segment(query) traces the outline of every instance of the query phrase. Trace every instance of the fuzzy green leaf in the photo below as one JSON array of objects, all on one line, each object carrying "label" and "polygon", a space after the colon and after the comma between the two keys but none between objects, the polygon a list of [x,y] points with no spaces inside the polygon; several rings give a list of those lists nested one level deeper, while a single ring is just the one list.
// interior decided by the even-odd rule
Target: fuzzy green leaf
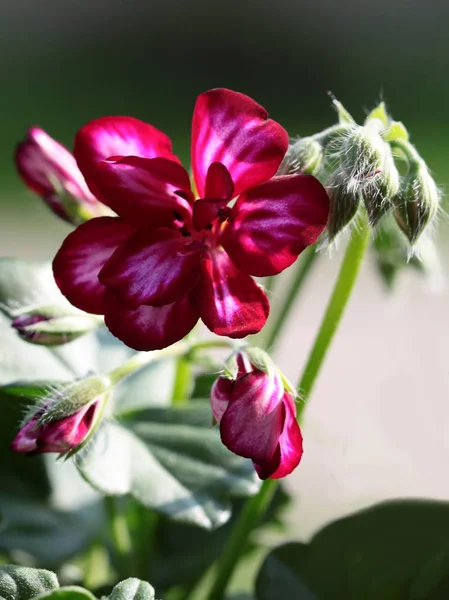
[{"label": "fuzzy green leaf", "polygon": [[148,582],[133,578],[129,578],[116,585],[110,595],[108,596],[109,600],[154,600],[155,596],[155,590]]},{"label": "fuzzy green leaf", "polygon": [[6,600],[28,600],[41,594],[58,588],[59,584],[56,575],[49,571],[42,569],[37,569],[12,565],[0,566],[0,597]]},{"label": "fuzzy green leaf", "polygon": [[82,587],[76,586],[66,586],[54,590],[48,591],[37,596],[32,600],[95,600],[95,596],[90,592]]},{"label": "fuzzy green leaf", "polygon": [[206,403],[196,402],[181,408],[150,408],[115,414],[115,421],[105,423],[91,442],[74,459],[82,475],[97,489],[106,494],[116,495],[131,494],[144,505],[160,512],[173,519],[210,529],[225,523],[230,516],[229,499],[236,496],[247,496],[257,492],[259,485],[251,463],[231,453],[222,444],[217,430],[210,428],[210,406]]}]

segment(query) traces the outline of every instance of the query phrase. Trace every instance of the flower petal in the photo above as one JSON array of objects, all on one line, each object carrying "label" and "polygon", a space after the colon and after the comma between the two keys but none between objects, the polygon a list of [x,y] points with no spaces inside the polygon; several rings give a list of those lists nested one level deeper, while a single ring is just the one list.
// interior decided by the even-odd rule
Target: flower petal
[{"label": "flower petal", "polygon": [[39,127],[33,127],[28,130],[27,138],[20,143],[16,150],[16,163],[20,174],[28,186],[39,195],[44,196],[56,193],[54,183],[60,184],[66,191],[75,197],[80,197],[90,202],[96,202],[87,186],[83,176],[78,167],[74,157],[65,146],[60,144]]},{"label": "flower petal", "polygon": [[167,229],[158,229],[150,232],[142,230],[135,233],[119,246],[100,272],[99,279],[103,285],[114,288],[115,295],[127,308],[134,309],[143,304],[162,305],[171,303],[190,291],[197,283],[200,275],[201,245],[175,231]]},{"label": "flower petal", "polygon": [[195,181],[200,198],[205,196],[206,176],[210,165],[215,162],[221,163],[227,167],[235,186],[235,195],[270,179],[276,172],[288,148],[288,134],[278,123],[268,118],[266,110],[246,95],[226,89],[214,89],[199,95],[194,110],[192,129],[191,161]]},{"label": "flower petal", "polygon": [[184,337],[192,330],[199,318],[198,311],[188,294],[175,302],[161,307],[142,306],[134,311],[126,309],[115,297],[113,290],[106,290],[105,295],[105,322],[111,333],[131,348],[142,351],[150,351],[167,347]]},{"label": "flower petal", "polygon": [[232,391],[230,403],[221,420],[220,425],[221,440],[233,452],[241,456],[252,459],[255,463],[262,464],[271,460],[276,450],[283,427],[284,415],[284,408],[282,402],[283,388],[280,378],[276,375],[270,377],[260,371],[256,370],[238,379]]},{"label": "flower petal", "polygon": [[36,453],[42,453],[55,452],[64,453],[80,445],[85,439],[91,429],[96,416],[101,406],[101,402],[97,401],[83,407],[75,413],[69,416],[59,420],[52,421],[41,426],[37,442],[37,449]]},{"label": "flower petal", "polygon": [[205,188],[205,197],[209,199],[213,199],[230,200],[234,195],[234,184],[231,176],[227,168],[222,163],[214,162],[209,166],[206,177]]},{"label": "flower petal", "polygon": [[31,453],[37,450],[37,439],[39,432],[39,424],[38,426],[39,416],[35,416],[22,427],[21,428],[12,442],[10,446],[12,451],[20,453]]},{"label": "flower petal", "polygon": [[65,239],[53,262],[53,270],[56,282],[61,291],[74,306],[89,313],[104,314],[103,295],[105,289],[98,279],[98,274],[101,269],[120,243],[121,243],[135,231],[126,223],[120,219],[112,217],[99,217],[82,224]]},{"label": "flower petal", "polygon": [[194,291],[196,301],[200,309],[201,317],[208,328],[216,334],[228,336],[234,338],[241,338],[260,331],[264,325],[269,313],[269,302],[264,292],[253,279],[236,268],[224,251],[214,250],[205,255],[202,262],[202,274],[200,282]]},{"label": "flower petal", "polygon": [[79,166],[90,188],[96,195],[96,188],[94,177],[96,164],[113,156],[136,156],[148,158],[163,157],[178,161],[176,157],[172,155],[172,147],[170,139],[163,133],[154,127],[135,118],[123,116],[108,116],[90,121],[78,131],[75,141],[74,154]]},{"label": "flower petal", "polygon": [[135,157],[126,157],[115,162],[107,161],[100,162],[97,166],[95,180],[104,202],[120,216],[137,228],[144,228],[162,226],[168,226],[176,219],[190,219],[191,213],[191,201],[190,180],[188,174],[182,166],[170,160],[163,158],[147,159]]},{"label": "flower petal", "polygon": [[[195,201],[193,208],[193,223],[194,227],[197,231],[201,231],[212,224],[213,221],[218,217],[234,194],[234,185],[231,177],[225,166],[216,162],[211,164],[207,172],[205,188],[205,198]],[[225,209],[230,213],[230,208]]]},{"label": "flower petal", "polygon": [[217,423],[220,423],[222,417],[227,408],[230,401],[235,382],[232,380],[221,376],[217,378],[212,387],[210,396],[211,400],[211,409]]},{"label": "flower petal", "polygon": [[277,274],[292,264],[304,249],[315,242],[325,227],[328,219],[329,211],[329,199],[324,188],[315,177],[299,174],[290,176],[276,177],[267,183],[252,189],[240,196],[232,210],[232,215],[224,230],[220,241],[236,265],[243,271],[254,276],[267,276]]},{"label": "flower petal", "polygon": [[285,410],[285,419],[283,431],[279,439],[280,458],[278,468],[268,477],[276,479],[284,477],[292,472],[298,465],[301,459],[303,452],[302,434],[298,423],[296,419],[296,407],[293,398],[289,393],[285,392],[283,399]]}]

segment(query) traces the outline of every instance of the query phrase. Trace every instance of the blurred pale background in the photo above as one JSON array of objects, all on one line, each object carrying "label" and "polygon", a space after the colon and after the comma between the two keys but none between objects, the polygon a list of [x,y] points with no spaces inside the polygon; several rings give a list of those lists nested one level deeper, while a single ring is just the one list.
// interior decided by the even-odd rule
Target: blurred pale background
[{"label": "blurred pale background", "polygon": [[[449,51],[447,43],[449,4],[443,0],[316,1],[270,0],[187,1],[103,0],[2,0],[0,7],[0,70],[3,76],[0,97],[0,254],[32,258],[50,258],[69,229],[50,215],[38,199],[26,192],[15,174],[11,156],[15,145],[29,125],[38,124],[70,147],[75,130],[90,118],[110,114],[129,114],[149,121],[172,136],[177,151],[187,162],[191,110],[197,93],[221,85],[243,91],[258,100],[293,134],[309,134],[331,124],[334,118],[326,92],[331,89],[358,119],[383,96],[395,118],[404,121],[442,188],[449,182],[449,123],[447,112]],[[286,481],[298,499],[289,517],[293,535],[305,538],[327,521],[380,499],[409,496],[448,499],[449,420],[448,287],[432,291],[414,272],[401,275],[394,294],[389,296],[368,259],[304,420],[305,454],[300,468]],[[312,276],[282,339],[277,358],[290,377],[296,380],[314,336],[338,269],[340,255],[324,256]],[[449,263],[443,232],[440,246],[443,263]]]}]

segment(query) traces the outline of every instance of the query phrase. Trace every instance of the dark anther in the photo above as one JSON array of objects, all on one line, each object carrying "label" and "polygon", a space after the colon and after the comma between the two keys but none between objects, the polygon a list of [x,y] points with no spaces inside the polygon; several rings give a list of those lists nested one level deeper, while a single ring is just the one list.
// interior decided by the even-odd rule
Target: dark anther
[{"label": "dark anther", "polygon": [[183,226],[180,230],[181,235],[185,237],[190,237],[191,235],[191,234],[188,230],[186,226]]},{"label": "dark anther", "polygon": [[203,228],[206,230],[212,230],[212,223],[210,223]]},{"label": "dark anther", "polygon": [[173,209],[173,213],[176,220],[180,221],[184,220],[182,218],[182,216],[178,211],[174,210]]}]

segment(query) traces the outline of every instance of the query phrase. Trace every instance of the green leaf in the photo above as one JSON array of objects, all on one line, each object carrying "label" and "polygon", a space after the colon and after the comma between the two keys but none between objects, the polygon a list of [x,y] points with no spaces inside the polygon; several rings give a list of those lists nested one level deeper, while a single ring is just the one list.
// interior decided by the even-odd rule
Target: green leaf
[{"label": "green leaf", "polygon": [[95,600],[95,596],[90,592],[82,587],[76,586],[65,586],[58,589],[45,592],[35,597],[33,600]]},{"label": "green leaf", "polygon": [[118,384],[114,392],[115,412],[123,412],[135,409],[150,407],[164,407],[169,406],[171,402],[175,372],[175,360],[161,360],[149,364],[134,373]]},{"label": "green leaf", "polygon": [[217,373],[201,373],[195,377],[194,386],[192,393],[192,398],[209,398],[211,390],[213,384],[217,378]]},{"label": "green leaf", "polygon": [[210,529],[225,523],[230,516],[229,499],[235,496],[244,496],[256,493],[259,485],[251,463],[231,453],[222,445],[217,429],[209,429],[210,417],[210,407],[207,403],[196,402],[190,406],[177,408],[150,408],[115,414],[115,422],[105,422],[95,437],[75,458],[76,465],[84,477],[97,489],[106,494],[114,495],[131,494],[146,507],[155,509],[173,519]]},{"label": "green leaf", "polygon": [[58,588],[59,584],[56,575],[50,571],[12,565],[0,567],[0,597],[9,600],[28,600],[45,592]]},{"label": "green leaf", "polygon": [[9,554],[18,550],[27,553],[36,559],[39,564],[55,568],[85,548],[99,532],[104,522],[101,505],[96,502],[74,511],[61,511],[53,509],[43,502],[0,493],[0,513],[2,517],[0,541],[0,551]]},{"label": "green leaf", "polygon": [[135,578],[129,578],[116,585],[113,589],[112,593],[108,596],[109,600],[155,600],[155,590],[149,583]]},{"label": "green leaf", "polygon": [[[10,452],[9,446],[14,436],[23,411],[21,399],[0,391],[0,407],[2,416],[0,420],[0,479],[1,483],[0,498],[0,551],[9,554],[16,550],[20,550],[34,557],[40,564],[55,567],[84,548],[98,532],[104,523],[101,505],[93,500],[91,491],[70,463],[57,462],[53,456],[39,456],[31,458],[22,454]],[[58,509],[58,507],[77,508],[72,511]]]},{"label": "green leaf", "polygon": [[264,562],[258,575],[256,583],[256,596],[257,600],[277,600],[280,598],[295,598],[295,600],[313,600],[316,598],[309,589],[301,577],[300,572],[301,572],[300,565],[306,562],[307,550],[307,545],[299,543],[289,543],[274,550],[270,553]]},{"label": "green leaf", "polygon": [[95,335],[88,335],[60,347],[51,349],[30,344],[20,339],[16,331],[11,328],[10,321],[12,317],[37,307],[42,304],[58,304],[71,306],[59,291],[54,281],[50,264],[41,262],[28,262],[18,259],[0,258],[0,385],[20,380],[42,379],[65,380],[84,375],[96,367],[97,342]]},{"label": "green leaf", "polygon": [[434,501],[407,500],[382,503],[331,524],[316,534],[308,545],[292,543],[280,547],[270,554],[262,566],[257,579],[257,600],[269,600],[281,597],[304,597],[295,593],[295,586],[307,586],[314,597],[320,600],[333,600],[337,598],[362,598],[366,600],[444,600],[449,589],[449,503]]},{"label": "green leaf", "polygon": [[[190,586],[194,585],[220,555],[224,547],[244,505],[244,499],[234,499],[232,503],[232,516],[226,524],[212,532],[166,519],[159,519],[154,535],[155,545],[155,554],[152,560],[152,569],[150,577],[157,589],[164,590],[170,588],[175,580],[177,584]],[[289,497],[280,485],[276,491],[275,495],[258,528],[268,525],[282,526],[280,515],[289,502]],[[254,545],[248,544],[248,553],[254,549]]]}]

